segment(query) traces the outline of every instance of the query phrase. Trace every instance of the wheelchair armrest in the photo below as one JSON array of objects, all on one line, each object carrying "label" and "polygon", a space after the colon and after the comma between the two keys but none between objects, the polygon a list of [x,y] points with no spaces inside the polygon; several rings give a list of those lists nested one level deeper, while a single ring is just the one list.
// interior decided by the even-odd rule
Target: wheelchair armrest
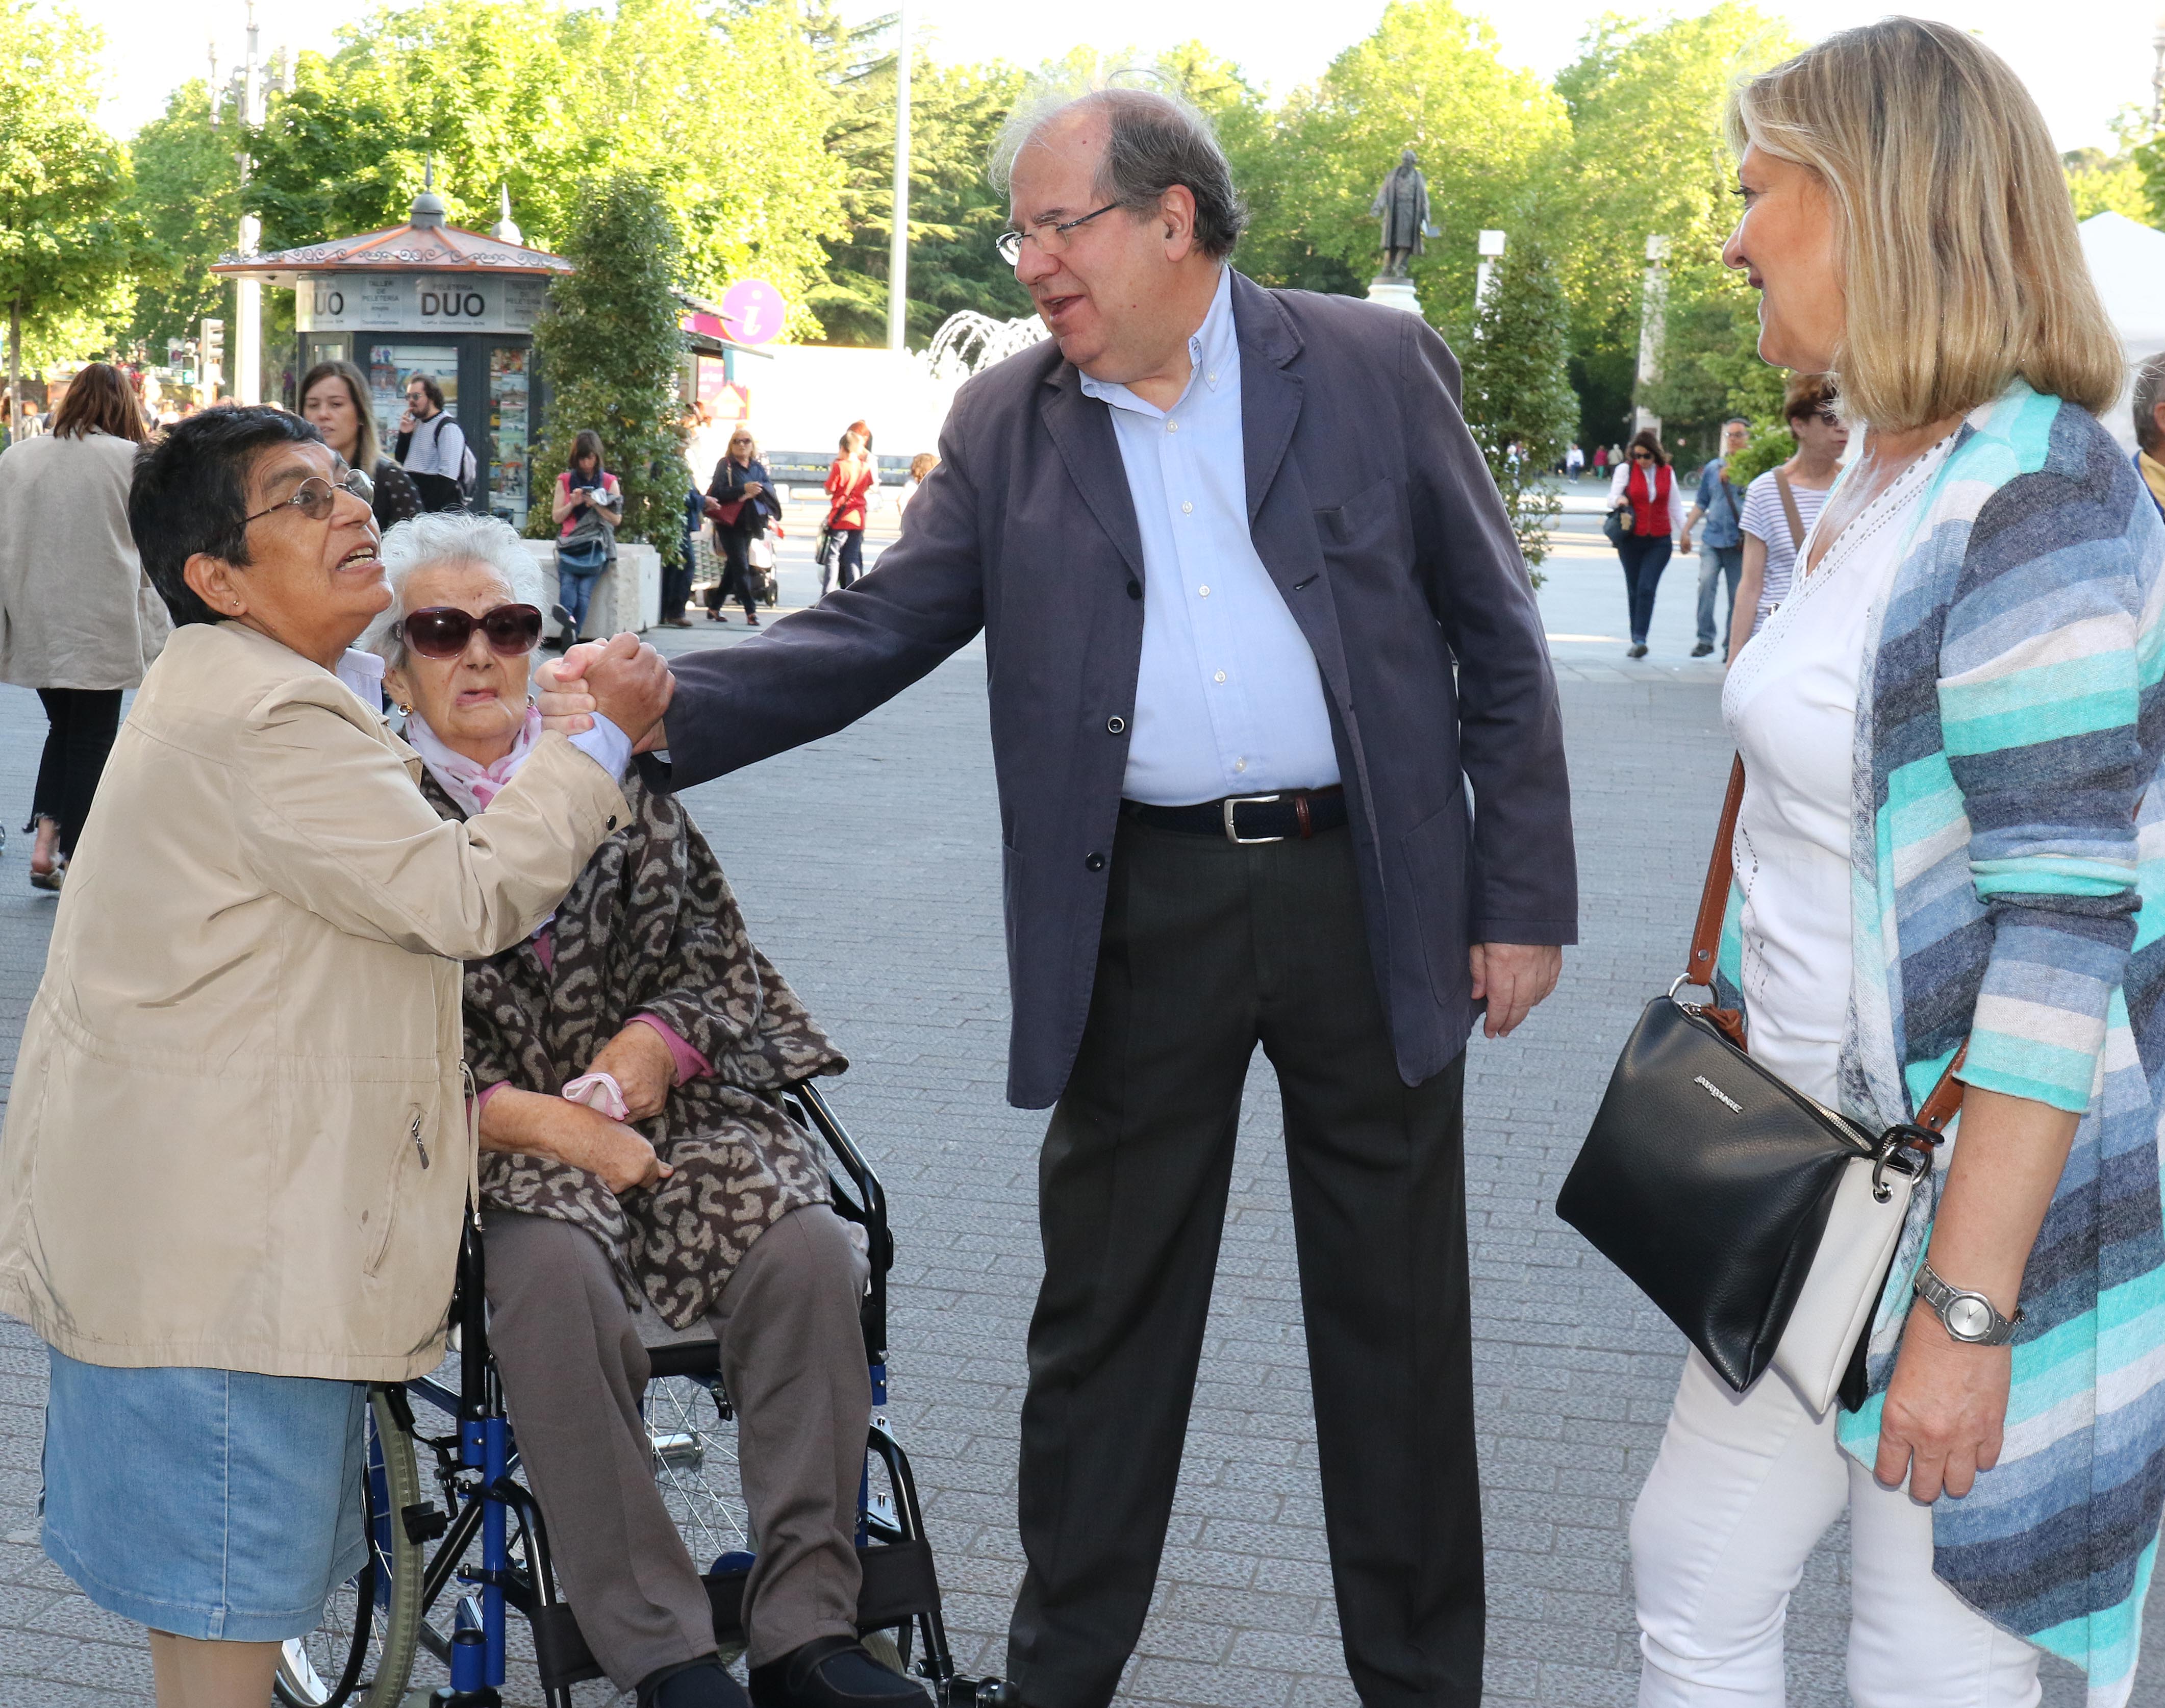
[{"label": "wheelchair armrest", "polygon": [[719,1374],[719,1342],[708,1338],[648,1347],[651,1379],[658,1379],[673,1377],[711,1377]]}]

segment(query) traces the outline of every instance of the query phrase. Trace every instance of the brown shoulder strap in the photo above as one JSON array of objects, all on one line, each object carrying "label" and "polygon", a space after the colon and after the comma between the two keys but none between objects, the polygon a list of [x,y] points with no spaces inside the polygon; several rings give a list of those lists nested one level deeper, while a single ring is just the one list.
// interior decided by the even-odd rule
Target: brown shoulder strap
[{"label": "brown shoulder strap", "polygon": [[1804,526],[1786,472],[1778,469],[1775,472],[1777,488],[1792,540],[1794,551],[1802,552],[1807,531]]},{"label": "brown shoulder strap", "polygon": [[1744,789],[1744,769],[1741,754],[1735,757],[1691,940],[1685,976],[1688,983],[1710,988],[1732,878],[1731,846]]},{"label": "brown shoulder strap", "polygon": [[[1741,753],[1735,756],[1690,942],[1685,981],[1692,985],[1711,989],[1733,872],[1731,849],[1744,790],[1745,773]],[[1956,1076],[1967,1057],[1966,1042],[1956,1053],[1935,1088],[1917,1111],[1915,1124],[1934,1134],[1941,1134],[1959,1110],[1964,1088]],[[1743,1048],[1743,1040],[1735,1015],[1709,1010],[1709,1015]]]}]

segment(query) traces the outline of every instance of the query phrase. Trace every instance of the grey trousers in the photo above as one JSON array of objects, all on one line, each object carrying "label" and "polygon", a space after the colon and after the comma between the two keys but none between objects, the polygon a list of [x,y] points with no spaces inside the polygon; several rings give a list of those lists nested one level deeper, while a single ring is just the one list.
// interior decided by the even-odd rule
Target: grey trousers
[{"label": "grey trousers", "polygon": [[1227,1204],[1244,1078],[1259,1043],[1279,1079],[1328,1545],[1346,1663],[1367,1708],[1475,1708],[1481,1696],[1484,1610],[1461,1128],[1464,1056],[1418,1087],[1400,1081],[1367,946],[1351,831],[1250,846],[1120,823],[1093,995],[1078,1057],[1043,1141],[1039,1210],[1046,1272],[1029,1332],[1029,1380],[1020,1428],[1019,1521],[1027,1569],[1009,1632],[1009,1673],[1033,1708],[1106,1708],[1148,1611],[1175,1493]]},{"label": "grey trousers", "polygon": [[[592,1653],[621,1690],[660,1669],[716,1653],[709,1601],[691,1558],[657,1491],[639,1404],[651,1373],[649,1356],[600,1246],[580,1228],[548,1218],[491,1211],[484,1224],[491,1342],[529,1481],[547,1526],[555,1569]],[[868,1368],[857,1313],[866,1269],[842,1220],[824,1205],[791,1212],[758,1237],[731,1278],[709,1322],[720,1342],[722,1376],[737,1415],[740,1478],[758,1549],[745,1598],[749,1659],[758,1665],[820,1637],[853,1635],[861,1573],[853,1539],[870,1405]]]}]

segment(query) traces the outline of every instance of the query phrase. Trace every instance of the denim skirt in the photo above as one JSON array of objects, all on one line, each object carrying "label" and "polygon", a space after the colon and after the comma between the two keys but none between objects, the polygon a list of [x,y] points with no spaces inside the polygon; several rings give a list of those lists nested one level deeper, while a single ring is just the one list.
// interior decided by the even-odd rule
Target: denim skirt
[{"label": "denim skirt", "polygon": [[82,1363],[50,1347],[50,1381],[45,1439],[43,1545],[50,1558],[100,1607],[155,1630],[198,1639],[271,1642],[304,1635],[317,1627],[330,1591],[361,1570],[366,1542],[362,1503],[366,1387],[361,1384],[194,1368],[116,1368]]}]

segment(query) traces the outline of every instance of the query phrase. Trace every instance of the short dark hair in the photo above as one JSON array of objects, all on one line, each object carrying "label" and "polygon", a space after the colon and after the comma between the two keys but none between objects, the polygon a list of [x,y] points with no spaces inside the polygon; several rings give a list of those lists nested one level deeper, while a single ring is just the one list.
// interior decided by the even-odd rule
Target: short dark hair
[{"label": "short dark hair", "polygon": [[213,407],[180,420],[137,454],[129,501],[129,520],[144,568],[166,606],[176,627],[222,620],[187,585],[184,572],[188,558],[203,552],[236,565],[248,564],[246,479],[260,454],[281,445],[322,441],[319,431],[303,418],[271,405]]},{"label": "short dark hair", "polygon": [[445,407],[445,398],[440,384],[435,377],[425,373],[415,372],[408,375],[406,383],[409,387],[417,382],[420,384],[433,409],[441,411]]},{"label": "short dark hair", "polygon": [[1838,398],[1838,386],[1834,376],[1827,374],[1800,374],[1793,376],[1785,386],[1784,420],[1789,422],[1808,419],[1835,407]]},{"label": "short dark hair", "polygon": [[2165,448],[2165,435],[2161,435],[2154,413],[2158,403],[2165,401],[2165,351],[2152,356],[2139,366],[2132,385],[2131,398],[2134,430],[2140,450],[2156,459]]},{"label": "short dark hair", "polygon": [[1156,209],[1166,192],[1177,184],[1188,189],[1195,202],[1193,235],[1197,246],[1210,258],[1221,261],[1231,255],[1248,221],[1248,208],[1234,184],[1229,165],[1209,119],[1188,102],[1158,90],[1116,86],[1098,89],[1067,101],[1043,96],[1017,106],[994,151],[992,176],[997,187],[1006,189],[1016,156],[1056,115],[1090,107],[1103,110],[1108,123],[1108,135],[1095,187],[1101,199],[1139,216]]},{"label": "short dark hair", "polygon": [[62,401],[50,428],[55,437],[82,437],[93,431],[140,444],[147,438],[142,408],[132,386],[116,367],[103,362],[92,362],[82,368],[69,383]]},{"label": "short dark hair", "polygon": [[568,472],[577,473],[581,459],[590,456],[593,459],[597,476],[605,472],[602,440],[595,430],[581,430],[575,435],[569,451],[566,467]]}]

